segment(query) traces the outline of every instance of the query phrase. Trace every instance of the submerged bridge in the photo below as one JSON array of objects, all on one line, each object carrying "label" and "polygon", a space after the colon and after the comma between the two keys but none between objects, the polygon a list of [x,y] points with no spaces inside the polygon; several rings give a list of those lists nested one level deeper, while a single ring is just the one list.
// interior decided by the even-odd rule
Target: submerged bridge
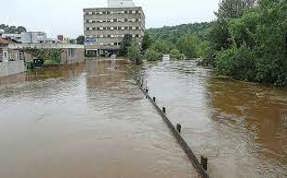
[{"label": "submerged bridge", "polygon": [[144,86],[144,80],[142,77],[138,77],[136,80],[139,87],[146,97],[152,104],[164,121],[183,150],[184,151],[199,175],[203,178],[209,178],[207,171],[208,158],[204,156],[201,156],[200,163],[199,161],[187,143],[181,135],[182,126],[178,123],[175,127],[169,119],[166,114],[166,108],[164,107],[160,108],[157,103],[156,101],[156,97],[152,97],[149,95],[149,91],[148,86]]}]

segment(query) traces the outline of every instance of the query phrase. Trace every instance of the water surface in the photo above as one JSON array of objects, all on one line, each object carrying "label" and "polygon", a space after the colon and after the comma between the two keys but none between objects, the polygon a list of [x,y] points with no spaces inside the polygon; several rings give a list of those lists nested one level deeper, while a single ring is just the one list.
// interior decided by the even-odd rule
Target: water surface
[{"label": "water surface", "polygon": [[7,178],[121,178],[149,177],[184,178],[197,177],[195,171],[186,156],[173,137],[164,123],[135,84],[131,70],[132,66],[120,61],[89,61],[85,64],[43,69],[1,79],[0,84],[0,177]]},{"label": "water surface", "polygon": [[211,70],[196,66],[194,62],[190,61],[164,61],[162,62],[150,63],[145,65],[145,69],[144,76],[152,96],[156,96],[159,104],[166,107],[168,116],[174,124],[181,123],[183,128],[182,133],[194,152],[198,155],[205,154],[209,159],[208,171],[211,177],[219,178],[264,177],[272,178],[283,177],[287,177],[287,90],[263,86],[258,84],[246,83],[237,81],[217,79]]}]

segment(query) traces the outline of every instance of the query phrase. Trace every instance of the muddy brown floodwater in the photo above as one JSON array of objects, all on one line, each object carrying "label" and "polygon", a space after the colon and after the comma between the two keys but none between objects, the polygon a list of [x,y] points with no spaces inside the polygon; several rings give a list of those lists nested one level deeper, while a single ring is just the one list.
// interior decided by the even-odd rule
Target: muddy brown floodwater
[{"label": "muddy brown floodwater", "polygon": [[84,64],[55,68],[43,69],[6,78],[0,79],[0,178],[159,178],[190,178],[197,177],[196,173],[188,159],[150,103],[146,100],[141,92],[135,84],[129,65],[119,61],[91,61]]},{"label": "muddy brown floodwater", "polygon": [[141,68],[136,68],[122,61],[89,61],[85,64],[45,69],[0,79],[0,177],[8,178],[174,178],[197,177],[196,173],[186,156],[175,140],[165,124],[135,84],[133,71],[143,72],[152,96],[156,96],[159,105],[166,106],[168,116],[174,124],[181,123],[183,136],[197,156],[201,154],[206,155],[209,159],[208,171],[211,177],[216,178],[274,178],[287,177],[287,90],[229,80],[217,79],[211,70],[198,67],[191,61],[166,61],[146,64]]},{"label": "muddy brown floodwater", "polygon": [[280,178],[287,177],[287,89],[280,89],[230,80],[217,79],[211,70],[198,67],[191,61],[166,61],[154,63],[146,64],[144,75],[152,97],[156,96],[159,104],[167,107],[167,115],[174,124],[178,123],[182,123],[182,134],[197,155],[204,154],[209,158],[209,166],[208,170],[210,177],[219,178],[266,178]]}]

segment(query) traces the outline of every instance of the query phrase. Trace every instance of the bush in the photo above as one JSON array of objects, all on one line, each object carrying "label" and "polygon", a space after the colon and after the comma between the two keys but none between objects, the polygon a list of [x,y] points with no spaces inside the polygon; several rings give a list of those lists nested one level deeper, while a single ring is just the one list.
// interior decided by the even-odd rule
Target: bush
[{"label": "bush", "polygon": [[162,54],[152,49],[148,49],[145,53],[145,54],[144,58],[148,61],[154,61],[161,60],[162,56]]},{"label": "bush", "polygon": [[222,51],[218,53],[216,60],[216,65],[217,71],[219,74],[232,76],[233,78],[241,80],[254,81],[256,74],[256,67],[254,53],[250,50],[248,48],[242,47],[240,48],[233,48]]},{"label": "bush", "polygon": [[173,59],[180,60],[184,60],[185,59],[185,55],[181,53],[180,52],[180,51],[176,49],[172,49],[170,52],[170,58]]},{"label": "bush", "polygon": [[138,64],[142,63],[142,57],[140,47],[137,41],[132,41],[131,45],[132,46],[128,47],[128,54],[127,54],[129,59],[132,61],[136,62]]}]

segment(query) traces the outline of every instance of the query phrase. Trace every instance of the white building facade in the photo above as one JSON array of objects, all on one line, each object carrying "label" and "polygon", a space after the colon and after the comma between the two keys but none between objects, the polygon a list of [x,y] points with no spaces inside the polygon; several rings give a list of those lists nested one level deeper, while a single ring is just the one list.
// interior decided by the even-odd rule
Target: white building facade
[{"label": "white building facade", "polygon": [[21,33],[21,42],[24,43],[44,43],[47,39],[47,34],[43,32],[25,32]]},{"label": "white building facade", "polygon": [[[134,39],[141,45],[144,35],[145,27],[145,15],[142,7],[134,6],[133,1],[129,0],[108,0],[109,7],[105,8],[90,8],[84,9],[84,23],[85,45],[86,50],[87,54],[90,53],[94,53],[96,56],[101,55],[107,55],[116,54],[120,51],[121,44],[125,35],[130,35]],[[126,7],[131,6],[133,7]]]}]

